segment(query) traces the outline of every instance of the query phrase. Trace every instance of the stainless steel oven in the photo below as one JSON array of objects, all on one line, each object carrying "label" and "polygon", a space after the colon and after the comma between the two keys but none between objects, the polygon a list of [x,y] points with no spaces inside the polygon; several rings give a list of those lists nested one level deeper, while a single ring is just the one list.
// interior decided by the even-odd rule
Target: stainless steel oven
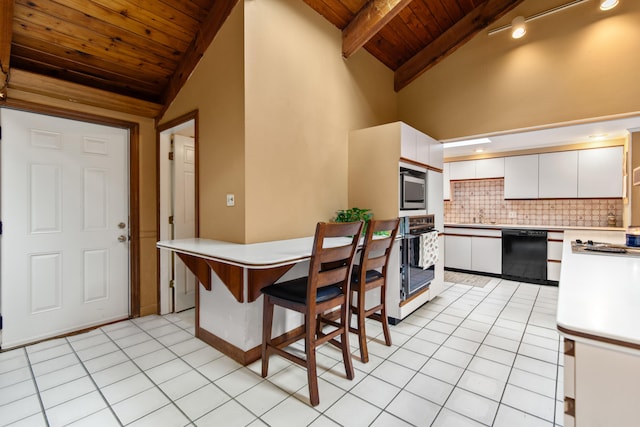
[{"label": "stainless steel oven", "polygon": [[401,228],[403,235],[401,241],[401,293],[400,297],[403,302],[427,288],[428,288],[435,275],[435,266],[424,269],[421,262],[423,254],[421,254],[422,249],[421,239],[421,235],[434,230],[434,215],[424,215],[422,216],[408,217],[402,218],[403,222]]}]

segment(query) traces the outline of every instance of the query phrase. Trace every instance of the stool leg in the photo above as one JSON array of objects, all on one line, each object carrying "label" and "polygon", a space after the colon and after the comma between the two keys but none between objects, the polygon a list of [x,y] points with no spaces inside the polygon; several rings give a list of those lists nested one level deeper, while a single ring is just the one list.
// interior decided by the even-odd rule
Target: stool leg
[{"label": "stool leg", "polygon": [[361,363],[367,363],[369,359],[368,356],[368,351],[366,339],[367,338],[366,334],[365,323],[366,318],[365,313],[365,291],[361,289],[358,292],[357,322],[359,344],[361,359]]},{"label": "stool leg", "polygon": [[305,340],[305,348],[307,364],[308,387],[309,387],[310,402],[312,406],[317,406],[319,403],[319,395],[316,364],[316,347],[315,343],[316,329],[316,316],[311,314],[309,315],[305,315],[305,327],[306,331]]},{"label": "stool leg", "polygon": [[262,371],[261,373],[262,377],[266,377],[268,373],[269,355],[268,356],[267,346],[271,345],[272,324],[273,318],[274,306],[267,295],[263,295],[264,302],[263,305],[263,336],[261,349],[262,367]]},{"label": "stool leg", "polygon": [[351,355],[349,343],[349,332],[350,308],[347,303],[347,301],[341,306],[341,321],[343,330],[341,337],[341,343],[343,358],[345,366],[346,375],[349,380],[352,380],[354,377],[354,370]]},{"label": "stool leg", "polygon": [[380,287],[381,293],[381,299],[380,322],[382,323],[383,331],[385,339],[386,346],[390,346],[392,345],[390,333],[388,323],[388,319],[386,311],[386,296],[385,298],[386,293],[385,286]]}]

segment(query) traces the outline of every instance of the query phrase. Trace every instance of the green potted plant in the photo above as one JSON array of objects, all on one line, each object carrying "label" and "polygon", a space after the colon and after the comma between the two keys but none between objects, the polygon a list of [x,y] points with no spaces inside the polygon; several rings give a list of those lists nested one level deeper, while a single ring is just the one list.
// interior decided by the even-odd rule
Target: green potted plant
[{"label": "green potted plant", "polygon": [[[346,222],[363,221],[364,223],[362,234],[365,234],[369,222],[373,216],[373,212],[371,212],[371,209],[362,209],[355,207],[349,209],[343,210],[338,210],[336,217],[332,220],[335,222]],[[376,235],[387,235],[387,232],[382,231],[374,233]]]}]

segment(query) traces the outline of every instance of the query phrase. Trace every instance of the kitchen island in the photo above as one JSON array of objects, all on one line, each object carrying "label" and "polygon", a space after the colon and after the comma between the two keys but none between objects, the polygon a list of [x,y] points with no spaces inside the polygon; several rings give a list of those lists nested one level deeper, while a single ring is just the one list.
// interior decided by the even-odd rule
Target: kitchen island
[{"label": "kitchen island", "polygon": [[621,232],[605,231],[565,230],[564,237],[557,315],[557,326],[564,338],[564,370],[565,426],[626,426],[637,425],[640,414],[638,399],[640,392],[640,257],[635,256],[572,251],[571,242],[577,240],[624,244],[625,234]]},{"label": "kitchen island", "polygon": [[[196,276],[201,284],[196,293],[196,336],[243,365],[253,362],[260,357],[262,314],[262,304],[257,303],[261,288],[277,282],[307,275],[314,237],[302,238],[251,244],[239,244],[221,241],[195,238],[161,241],[156,244],[159,249],[174,251]],[[300,314],[285,310],[276,310],[274,318],[274,336],[284,335],[304,323]]]}]

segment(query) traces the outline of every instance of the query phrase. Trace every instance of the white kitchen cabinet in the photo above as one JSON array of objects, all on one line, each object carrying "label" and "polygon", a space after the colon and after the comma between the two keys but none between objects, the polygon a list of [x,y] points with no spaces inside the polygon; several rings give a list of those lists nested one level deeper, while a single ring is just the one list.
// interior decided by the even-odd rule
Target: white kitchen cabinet
[{"label": "white kitchen cabinet", "polygon": [[443,169],[443,144],[427,135],[426,136],[430,142],[428,143],[429,149],[429,165],[439,169]]},{"label": "white kitchen cabinet", "polygon": [[400,129],[401,157],[413,160],[417,160],[417,131],[413,128],[401,122]]},{"label": "white kitchen cabinet", "polygon": [[547,250],[547,280],[555,281],[559,281],[561,272],[561,267],[563,243],[564,233],[561,231],[548,231]]},{"label": "white kitchen cabinet", "polygon": [[450,163],[450,180],[459,180],[476,179],[476,163],[473,159],[468,161],[454,162]]},{"label": "white kitchen cabinet", "polygon": [[443,165],[443,199],[446,200],[450,200],[451,198],[451,194],[450,171],[450,163],[446,163],[444,164]]},{"label": "white kitchen cabinet", "polygon": [[533,155],[528,155],[509,157],[505,157],[504,199],[533,199],[538,198],[538,154]]},{"label": "white kitchen cabinet", "polygon": [[583,198],[588,198],[623,197],[623,179],[622,175],[623,165],[623,146],[610,147],[582,150],[578,151],[578,197]]},{"label": "white kitchen cabinet", "polygon": [[504,177],[504,168],[505,158],[492,158],[490,159],[484,159],[476,160],[475,173],[475,178],[479,179],[490,178],[497,178]]},{"label": "white kitchen cabinet", "polygon": [[428,189],[427,194],[427,211],[431,214],[435,214],[435,229],[441,232],[444,230],[444,221],[443,217],[444,213],[443,196],[443,174],[439,172],[431,170],[427,170],[427,185]]},{"label": "white kitchen cabinet", "polygon": [[458,269],[471,270],[471,236],[457,236],[445,235],[445,267]]},{"label": "white kitchen cabinet", "polygon": [[431,164],[430,161],[430,137],[416,130],[416,160],[421,163],[427,165]]},{"label": "white kitchen cabinet", "polygon": [[473,271],[498,274],[501,274],[502,268],[502,239],[494,237],[485,237],[473,236],[471,239],[471,270]]},{"label": "white kitchen cabinet", "polygon": [[566,151],[562,152],[547,153],[539,155],[538,198],[576,198],[578,195],[578,151]]}]

